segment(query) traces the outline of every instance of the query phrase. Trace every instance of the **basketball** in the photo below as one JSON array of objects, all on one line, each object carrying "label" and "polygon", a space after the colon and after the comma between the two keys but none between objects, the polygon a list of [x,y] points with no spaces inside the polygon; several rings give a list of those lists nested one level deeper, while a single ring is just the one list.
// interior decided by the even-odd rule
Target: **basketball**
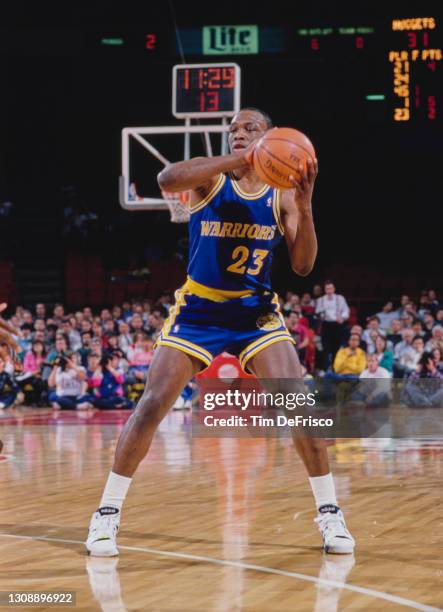
[{"label": "basketball", "polygon": [[289,189],[293,187],[290,177],[291,175],[298,182],[301,178],[298,168],[301,161],[306,167],[307,159],[315,159],[316,155],[311,141],[301,132],[292,128],[271,128],[258,142],[253,153],[253,167],[258,176],[269,185],[281,189]]}]

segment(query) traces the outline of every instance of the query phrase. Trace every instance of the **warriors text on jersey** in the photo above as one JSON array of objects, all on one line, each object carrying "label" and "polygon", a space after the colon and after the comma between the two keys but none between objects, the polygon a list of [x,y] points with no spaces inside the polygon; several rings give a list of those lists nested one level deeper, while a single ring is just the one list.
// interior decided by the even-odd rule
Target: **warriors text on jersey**
[{"label": "warriors text on jersey", "polygon": [[283,231],[280,218],[280,192],[266,185],[259,191],[253,194],[244,193],[237,182],[225,175],[220,175],[212,190],[206,198],[191,208],[191,215],[189,228],[190,240],[190,252],[188,272],[190,278],[203,285],[226,291],[240,291],[251,290],[259,292],[270,291],[270,272],[272,261],[272,251],[281,239]]}]

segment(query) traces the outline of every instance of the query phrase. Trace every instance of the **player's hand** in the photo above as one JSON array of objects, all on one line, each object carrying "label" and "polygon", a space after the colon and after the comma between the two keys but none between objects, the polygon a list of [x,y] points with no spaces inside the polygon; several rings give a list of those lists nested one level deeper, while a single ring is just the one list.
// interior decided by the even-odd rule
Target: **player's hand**
[{"label": "player's hand", "polygon": [[294,176],[290,176],[295,192],[295,201],[300,211],[305,212],[311,210],[313,187],[318,173],[318,160],[307,159],[306,165],[300,162],[298,170],[300,177],[299,181],[296,180]]}]

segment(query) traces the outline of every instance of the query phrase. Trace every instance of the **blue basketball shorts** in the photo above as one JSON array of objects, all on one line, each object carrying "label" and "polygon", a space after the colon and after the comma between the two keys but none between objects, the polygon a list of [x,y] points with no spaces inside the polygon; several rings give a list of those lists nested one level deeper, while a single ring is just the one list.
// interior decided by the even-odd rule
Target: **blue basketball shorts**
[{"label": "blue basketball shorts", "polygon": [[265,348],[277,342],[288,341],[295,344],[285,325],[279,306],[277,294],[269,292],[221,301],[215,301],[189,291],[189,282],[175,293],[176,303],[172,308],[155,345],[172,347],[200,359],[207,367],[218,354],[225,352],[238,356],[241,365],[244,370],[249,359]]}]

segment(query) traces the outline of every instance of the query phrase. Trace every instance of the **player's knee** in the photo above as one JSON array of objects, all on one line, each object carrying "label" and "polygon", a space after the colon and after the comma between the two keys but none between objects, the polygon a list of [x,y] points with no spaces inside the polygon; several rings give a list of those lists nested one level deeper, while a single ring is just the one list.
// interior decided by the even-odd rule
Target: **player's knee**
[{"label": "player's knee", "polygon": [[140,399],[136,409],[136,419],[143,425],[151,424],[152,425],[158,425],[161,421],[168,407],[164,399],[159,394],[152,390],[148,390]]}]

